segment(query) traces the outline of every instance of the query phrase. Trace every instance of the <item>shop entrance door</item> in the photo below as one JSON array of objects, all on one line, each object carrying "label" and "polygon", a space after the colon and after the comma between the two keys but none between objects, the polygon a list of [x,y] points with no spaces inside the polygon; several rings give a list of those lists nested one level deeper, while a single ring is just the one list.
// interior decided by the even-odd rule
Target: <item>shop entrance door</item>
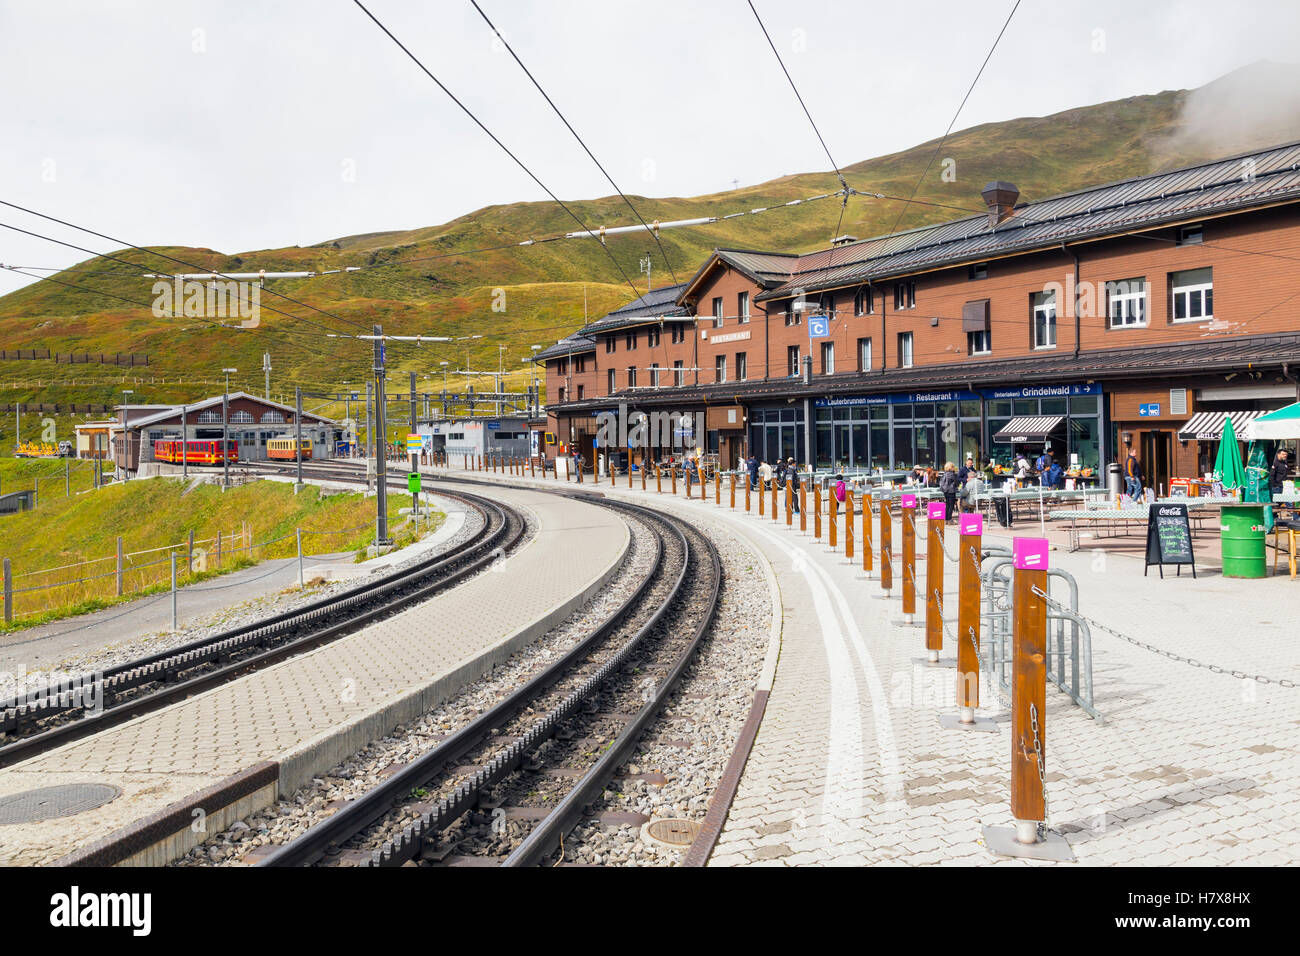
[{"label": "shop entrance door", "polygon": [[1155,489],[1158,496],[1167,495],[1171,476],[1171,434],[1166,431],[1149,431],[1142,433],[1141,446],[1141,463],[1145,473],[1147,485]]}]

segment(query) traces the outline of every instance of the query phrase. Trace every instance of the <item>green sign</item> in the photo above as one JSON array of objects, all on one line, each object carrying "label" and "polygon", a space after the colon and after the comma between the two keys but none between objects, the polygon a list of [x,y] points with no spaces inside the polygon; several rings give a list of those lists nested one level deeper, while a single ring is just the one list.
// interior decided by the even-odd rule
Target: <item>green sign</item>
[{"label": "green sign", "polygon": [[410,472],[408,475],[408,489],[411,494],[418,494],[421,490],[421,476],[419,472]]}]

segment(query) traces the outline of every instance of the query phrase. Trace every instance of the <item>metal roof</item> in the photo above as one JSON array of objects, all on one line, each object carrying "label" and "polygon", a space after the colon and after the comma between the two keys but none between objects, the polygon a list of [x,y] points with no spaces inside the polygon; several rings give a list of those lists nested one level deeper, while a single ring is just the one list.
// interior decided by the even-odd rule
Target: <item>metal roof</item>
[{"label": "metal roof", "polygon": [[685,307],[678,306],[676,300],[686,286],[685,282],[650,290],[632,302],[583,327],[578,334],[586,335],[654,321],[662,317],[687,315]]},{"label": "metal roof", "polygon": [[538,352],[534,357],[534,361],[545,361],[549,359],[587,353],[595,351],[595,340],[578,333],[574,333],[545,349]]},{"label": "metal roof", "polygon": [[[126,422],[128,429],[133,430],[175,417],[179,417],[183,406],[187,414],[194,411],[203,410],[222,403],[224,396],[217,396],[192,403],[169,406],[161,406],[164,410],[144,417],[132,419]],[[296,410],[292,407],[258,396],[239,391],[228,393],[228,400],[232,402],[239,398],[245,398],[263,405],[293,414]],[[330,425],[339,424],[330,419],[304,412],[302,417]]]},{"label": "metal roof", "polygon": [[986,212],[926,227],[822,250],[800,257],[795,269],[781,286],[760,293],[759,300],[785,297],[800,289],[807,291],[843,286],[1006,254],[1058,246],[1063,242],[1143,230],[1157,225],[1192,220],[1205,215],[1300,199],[1300,144],[1293,143],[1209,163],[1090,188],[1017,207],[1006,220],[991,229]]}]

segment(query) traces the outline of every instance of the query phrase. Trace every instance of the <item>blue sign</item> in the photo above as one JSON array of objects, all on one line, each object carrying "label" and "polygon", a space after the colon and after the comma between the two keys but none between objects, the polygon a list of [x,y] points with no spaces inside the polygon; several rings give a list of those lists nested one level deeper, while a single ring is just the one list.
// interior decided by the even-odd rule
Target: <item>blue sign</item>
[{"label": "blue sign", "polygon": [[1139,405],[1139,413],[1140,417],[1159,417],[1161,413],[1161,407],[1159,403],[1144,403]]},{"label": "blue sign", "polygon": [[496,430],[500,429],[501,425],[499,421],[491,421],[486,424],[486,427],[490,430]]},{"label": "blue sign", "polygon": [[815,315],[808,318],[808,332],[810,338],[829,337],[829,318],[825,315]]},{"label": "blue sign", "polygon": [[[1026,386],[986,389],[975,392],[964,390],[937,391],[848,396],[816,399],[813,404],[818,408],[853,407],[873,406],[943,401],[971,401],[981,399],[1021,399],[1102,394],[1102,385],[1094,383],[1056,386]],[[1154,405],[1155,411],[1147,414],[1159,415],[1159,405]]]}]

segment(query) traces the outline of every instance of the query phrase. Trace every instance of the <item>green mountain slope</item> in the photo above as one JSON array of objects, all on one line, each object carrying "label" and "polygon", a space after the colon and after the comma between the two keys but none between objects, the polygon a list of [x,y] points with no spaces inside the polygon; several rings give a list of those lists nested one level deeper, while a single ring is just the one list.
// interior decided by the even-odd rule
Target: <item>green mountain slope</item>
[{"label": "green mountain slope", "polygon": [[[493,205],[434,227],[340,238],[315,245],[228,255],[205,249],[169,248],[159,250],[209,269],[281,271],[369,266],[417,258],[421,261],[308,280],[274,280],[270,288],[363,326],[379,321],[388,333],[483,337],[448,345],[391,345],[387,353],[391,369],[431,375],[421,388],[441,388],[441,360],[457,367],[513,370],[512,385],[530,380],[529,345],[547,345],[583,322],[584,310],[594,318],[630,299],[633,293],[594,240],[569,240],[469,254],[464,252],[572,231],[573,221],[553,203]],[[1236,130],[1232,137],[1185,135],[1195,105],[1212,87],[1280,68],[1294,80],[1295,69],[1260,64],[1196,91],[1170,91],[1074,109],[1048,116],[985,124],[952,134],[917,193],[917,199],[975,210],[983,208],[978,192],[989,179],[1009,179],[1029,201],[1095,184],[1180,166],[1300,137],[1300,110],[1283,111],[1281,120]],[[262,326],[248,333],[212,327],[194,319],[169,319],[86,290],[39,282],[0,299],[0,340],[5,348],[46,347],[52,351],[149,352],[154,381],[146,395],[149,401],[179,400],[212,393],[209,385],[175,383],[218,379],[223,365],[239,367],[238,384],[261,391],[261,353],[272,352],[275,387],[318,387],[361,382],[370,361],[366,342],[322,337],[316,324],[339,328],[341,322],[263,292]],[[830,199],[700,227],[666,231],[661,238],[679,280],[688,279],[712,248],[723,246],[801,251],[823,246],[835,231],[840,202]],[[23,361],[0,365],[0,401],[113,401],[123,372],[113,367]],[[730,192],[686,198],[632,198],[647,221],[682,219],[771,206],[837,188],[833,172],[793,175]],[[934,154],[936,140],[845,168],[849,185],[865,192],[907,197]],[[151,301],[150,284],[139,272],[180,269],[156,257],[128,250],[115,254],[140,268],[95,258],[77,267],[110,275],[58,274],[54,278],[145,303]],[[922,205],[905,206],[897,201],[854,197],[839,231],[865,237],[951,218],[959,211]],[[590,225],[627,225],[630,213],[616,196],[571,203]],[[637,261],[654,245],[642,235],[609,238],[616,260],[643,292]],[[671,280],[655,249],[655,285]]]}]

